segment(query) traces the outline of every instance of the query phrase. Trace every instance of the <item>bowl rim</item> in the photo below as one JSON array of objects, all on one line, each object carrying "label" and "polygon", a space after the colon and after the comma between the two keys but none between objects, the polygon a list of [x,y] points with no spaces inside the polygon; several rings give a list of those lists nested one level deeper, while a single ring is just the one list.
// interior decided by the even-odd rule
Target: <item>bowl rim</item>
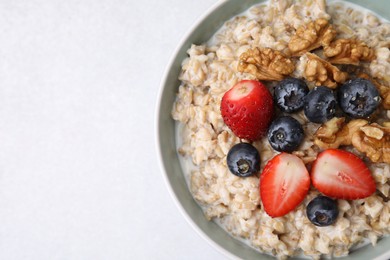
[{"label": "bowl rim", "polygon": [[158,162],[166,186],[170,195],[173,200],[176,207],[189,225],[190,225],[193,230],[214,249],[223,255],[231,259],[238,260],[240,259],[221,246],[210,238],[203,232],[191,218],[179,201],[177,196],[173,189],[172,185],[170,183],[168,178],[166,169],[163,162],[163,155],[162,157],[163,150],[161,146],[160,137],[160,127],[159,120],[161,111],[160,110],[165,85],[167,81],[169,72],[175,60],[178,55],[181,48],[186,41],[196,29],[204,20],[224,3],[229,0],[219,0],[212,5],[195,20],[190,27],[181,38],[177,44],[174,50],[169,59],[168,65],[165,67],[162,78],[159,85],[159,91],[157,96],[157,100],[155,108],[155,143],[157,152]]},{"label": "bowl rim", "polygon": [[[231,253],[209,237],[205,232],[201,230],[198,226],[192,219],[181,204],[168,178],[167,171],[163,161],[163,151],[160,140],[160,130],[161,130],[159,121],[161,112],[160,108],[162,103],[162,98],[164,91],[164,87],[168,79],[169,72],[177,57],[180,51],[180,50],[187,40],[204,20],[222,5],[229,0],[216,0],[218,1],[206,9],[190,26],[180,39],[169,58],[169,60],[162,74],[162,77],[160,81],[155,108],[154,129],[155,139],[155,143],[157,154],[157,160],[164,182],[173,201],[179,211],[189,225],[202,239],[206,241],[209,246],[229,259],[240,260],[241,258]],[[380,255],[379,255],[372,260],[385,260],[390,259],[390,250]],[[373,13],[383,18],[383,17],[374,11]],[[353,4],[353,0],[350,0]]]}]

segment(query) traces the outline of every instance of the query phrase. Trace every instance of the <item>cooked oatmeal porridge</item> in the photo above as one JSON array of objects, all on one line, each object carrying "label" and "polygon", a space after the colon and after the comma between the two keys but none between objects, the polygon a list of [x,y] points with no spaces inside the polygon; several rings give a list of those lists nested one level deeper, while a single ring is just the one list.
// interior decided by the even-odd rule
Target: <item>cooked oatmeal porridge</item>
[{"label": "cooked oatmeal porridge", "polygon": [[[318,260],[322,255],[338,257],[347,255],[354,248],[368,242],[375,246],[378,240],[390,233],[390,110],[390,24],[366,10],[351,4],[338,1],[312,0],[272,0],[253,7],[230,20],[204,45],[192,45],[188,52],[188,57],[182,62],[181,81],[171,115],[177,122],[178,148],[189,187],[195,199],[203,209],[207,219],[215,221],[229,233],[260,251],[282,258],[303,254]],[[275,86],[285,78],[302,79],[311,91],[320,85],[336,92],[351,79],[362,78],[373,83],[380,95],[380,104],[370,116],[356,118],[339,111],[331,118],[321,123],[312,122],[302,110],[288,114],[302,125],[304,136],[298,148],[290,153],[300,158],[309,171],[321,152],[328,149],[341,149],[357,155],[368,167],[375,181],[376,191],[365,198],[353,199],[337,199],[338,216],[334,223],[326,226],[316,226],[307,218],[307,205],[322,192],[312,185],[301,203],[286,215],[272,218],[265,210],[259,189],[259,180],[266,164],[279,154],[271,145],[265,133],[259,140],[248,140],[238,137],[225,122],[221,114],[221,100],[230,89],[242,80],[256,80],[262,82],[273,95]],[[232,147],[241,142],[251,143],[260,153],[260,170],[250,177],[238,177],[229,171],[227,156]],[[287,114],[275,106],[274,117]]]}]

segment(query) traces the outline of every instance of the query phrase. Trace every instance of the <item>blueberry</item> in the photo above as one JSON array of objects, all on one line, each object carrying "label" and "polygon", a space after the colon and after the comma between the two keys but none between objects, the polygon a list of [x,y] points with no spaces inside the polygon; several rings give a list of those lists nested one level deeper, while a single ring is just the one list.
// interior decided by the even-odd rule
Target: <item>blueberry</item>
[{"label": "blueberry", "polygon": [[380,103],[381,99],[378,91],[376,87],[368,79],[356,78],[358,79],[351,80],[341,86],[338,92],[338,99],[341,109],[348,115],[354,118],[364,118],[369,116],[376,110]]},{"label": "blueberry", "polygon": [[273,121],[270,126],[268,130],[267,137],[268,135],[268,140],[273,149],[277,151],[284,152],[291,152],[295,150],[299,147],[302,142],[304,137],[304,133],[303,129],[301,125],[297,120],[290,116],[282,116]]},{"label": "blueberry", "polygon": [[303,80],[295,78],[287,78],[278,83],[274,90],[274,100],[277,106],[284,112],[290,113],[298,111],[303,108],[303,101],[304,97],[308,94],[309,90],[306,84]]},{"label": "blueberry", "polygon": [[230,171],[235,175],[242,177],[247,177],[259,172],[260,168],[260,156],[258,150],[252,145],[248,143],[238,143],[231,148],[228,153],[227,158],[227,164]]},{"label": "blueberry", "polygon": [[316,87],[310,91],[308,95],[305,96],[304,101],[304,112],[309,121],[316,123],[323,123],[334,117],[336,112],[337,102],[334,94],[332,90],[324,86],[319,86],[321,87]]},{"label": "blueberry", "polygon": [[309,202],[306,209],[306,213],[308,218],[314,225],[319,226],[328,226],[334,223],[338,216],[339,212],[337,204],[337,201],[325,196],[320,195]]}]

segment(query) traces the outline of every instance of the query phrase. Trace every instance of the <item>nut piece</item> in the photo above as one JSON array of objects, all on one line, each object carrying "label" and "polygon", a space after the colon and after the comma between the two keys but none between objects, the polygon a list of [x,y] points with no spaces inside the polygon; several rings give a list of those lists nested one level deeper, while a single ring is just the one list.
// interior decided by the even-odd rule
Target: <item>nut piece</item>
[{"label": "nut piece", "polygon": [[292,36],[288,45],[289,48],[293,56],[299,56],[305,53],[318,48],[322,46],[328,46],[333,39],[334,39],[336,35],[336,31],[333,26],[329,24],[328,20],[321,18],[316,20],[305,25],[299,27],[296,31],[295,35]]},{"label": "nut piece", "polygon": [[382,126],[376,123],[369,124],[367,120],[359,119],[352,120],[348,123],[344,125],[345,119],[343,118],[333,118],[321,126],[314,135],[314,143],[322,149],[337,148],[343,145],[353,145],[358,151],[364,153],[373,162],[377,163],[381,162],[390,163],[390,122],[385,122]]},{"label": "nut piece", "polygon": [[390,163],[390,126],[386,123],[387,126],[381,126],[376,123],[372,123],[372,124],[361,127],[358,131],[353,134],[352,139],[352,145],[359,151],[366,154],[367,157],[373,162],[381,162]]},{"label": "nut piece", "polygon": [[328,62],[322,59],[316,55],[311,53],[306,53],[307,62],[306,66],[304,70],[304,77],[309,81],[315,82],[316,86],[326,86],[333,89],[337,87],[337,83],[344,83],[348,77],[348,73],[340,71],[339,69]]},{"label": "nut piece", "polygon": [[384,108],[385,109],[389,110],[390,108],[390,87],[388,86],[382,85],[377,82],[374,82],[374,85],[376,85],[382,98],[382,104]]},{"label": "nut piece", "polygon": [[368,47],[364,42],[354,39],[339,39],[324,47],[324,55],[330,58],[329,62],[333,64],[346,64],[359,65],[360,61],[364,61],[369,62],[375,59],[376,55],[374,50]]},{"label": "nut piece", "polygon": [[251,74],[255,76],[258,80],[275,80],[280,81],[286,76],[290,74],[295,70],[295,66],[293,62],[288,58],[284,56],[281,52],[268,48],[253,48],[255,49],[250,49],[245,52],[240,56],[240,60],[238,66],[238,71],[242,72],[246,72]]},{"label": "nut piece", "polygon": [[362,119],[358,119],[350,121],[349,123],[345,124],[345,118],[338,118],[336,117],[324,123],[315,133],[314,136],[314,143],[322,149],[337,148],[343,145],[352,145],[352,137],[354,133],[358,131],[362,127],[368,124],[368,121]]}]

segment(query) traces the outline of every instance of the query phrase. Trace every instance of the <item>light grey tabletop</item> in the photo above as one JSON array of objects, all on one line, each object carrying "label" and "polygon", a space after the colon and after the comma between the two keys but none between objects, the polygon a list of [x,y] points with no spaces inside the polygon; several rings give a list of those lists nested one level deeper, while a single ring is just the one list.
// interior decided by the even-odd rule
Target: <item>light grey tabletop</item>
[{"label": "light grey tabletop", "polygon": [[185,221],[169,196],[157,163],[154,139],[154,111],[160,80],[168,61],[180,39],[202,13],[217,1],[212,0],[184,1],[180,0],[148,1],[122,0],[53,0],[17,0],[13,1],[0,1],[0,259],[221,259],[225,258],[199,237]]}]

